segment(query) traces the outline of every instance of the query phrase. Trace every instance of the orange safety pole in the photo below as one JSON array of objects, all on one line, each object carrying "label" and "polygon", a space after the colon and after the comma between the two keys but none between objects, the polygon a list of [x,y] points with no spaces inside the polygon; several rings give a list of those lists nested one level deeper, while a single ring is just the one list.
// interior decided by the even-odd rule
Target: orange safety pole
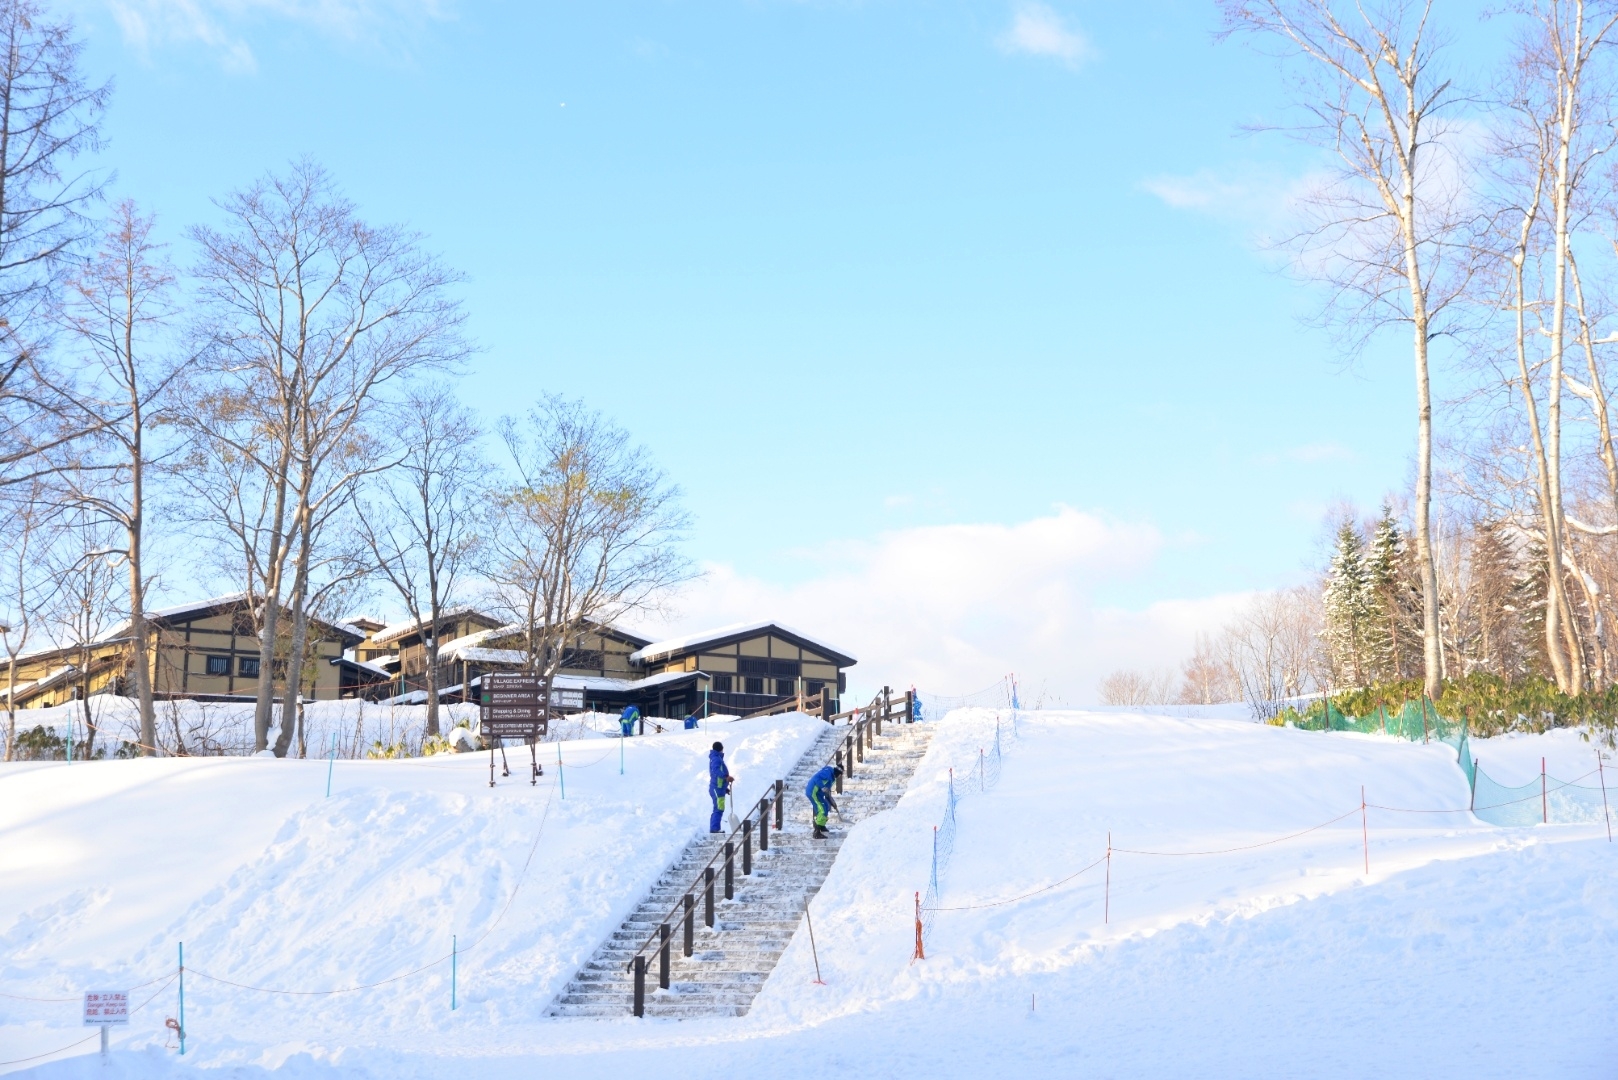
[{"label": "orange safety pole", "polygon": [[919,891],[915,893],[915,948],[912,960],[925,960],[923,936],[923,926],[920,916]]}]

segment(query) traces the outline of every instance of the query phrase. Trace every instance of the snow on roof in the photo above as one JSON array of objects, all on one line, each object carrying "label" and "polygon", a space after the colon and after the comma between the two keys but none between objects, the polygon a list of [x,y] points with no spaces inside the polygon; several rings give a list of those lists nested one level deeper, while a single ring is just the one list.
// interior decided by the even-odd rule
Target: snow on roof
[{"label": "snow on roof", "polygon": [[758,621],[733,624],[680,637],[652,643],[630,654],[629,660],[632,664],[657,660],[674,653],[692,649],[696,646],[726,638],[772,629],[791,635],[827,652],[854,662],[855,658],[846,652],[810,635],[781,623],[773,621]]},{"label": "snow on roof", "polygon": [[449,658],[472,662],[486,663],[523,664],[527,659],[527,653],[522,650],[483,648],[471,646],[457,648]]},{"label": "snow on roof", "polygon": [[447,657],[454,653],[461,653],[468,649],[479,647],[484,642],[493,638],[518,633],[522,628],[520,623],[509,623],[504,625],[475,632],[441,643],[439,649],[440,657]]},{"label": "snow on roof", "polygon": [[384,679],[391,679],[394,673],[383,666],[370,662],[358,660],[347,656],[330,658],[330,664],[346,664],[378,676]]},{"label": "snow on roof", "polygon": [[[556,689],[570,689],[612,692],[634,692],[693,677],[703,673],[682,671],[678,672],[667,672],[637,680],[630,680],[608,677],[559,674],[553,677],[552,686]],[[482,675],[472,680],[480,684]]]},{"label": "snow on roof", "polygon": [[[425,619],[410,619],[384,627],[371,638],[369,643],[373,645],[382,644],[417,631],[430,620]],[[459,605],[442,611],[439,617],[440,622],[459,618],[465,615],[476,614],[492,620],[494,619],[472,605]]]}]

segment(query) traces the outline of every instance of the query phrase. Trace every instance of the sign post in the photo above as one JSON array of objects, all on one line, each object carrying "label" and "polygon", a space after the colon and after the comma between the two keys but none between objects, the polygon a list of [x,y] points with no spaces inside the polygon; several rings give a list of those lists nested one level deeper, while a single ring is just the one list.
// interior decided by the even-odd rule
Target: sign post
[{"label": "sign post", "polygon": [[583,692],[551,689],[549,702],[543,702],[544,681],[540,676],[523,673],[485,673],[480,680],[480,734],[493,745],[493,739],[521,738],[531,746],[531,784],[536,784],[544,769],[537,760],[537,742],[548,733],[549,706],[582,707]]},{"label": "sign post", "polygon": [[129,1021],[128,991],[91,991],[84,994],[83,1023],[87,1026],[97,1026],[100,1030],[100,1049],[103,1065],[107,1063],[109,1052],[109,1027],[113,1025],[127,1025]]}]

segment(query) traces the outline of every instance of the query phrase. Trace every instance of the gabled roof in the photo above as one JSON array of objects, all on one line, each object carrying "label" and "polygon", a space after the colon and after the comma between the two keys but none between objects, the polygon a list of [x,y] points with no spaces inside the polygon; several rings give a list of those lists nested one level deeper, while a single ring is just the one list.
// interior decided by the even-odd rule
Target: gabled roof
[{"label": "gabled roof", "polygon": [[[432,621],[427,618],[411,619],[389,625],[378,631],[369,641],[370,645],[380,645],[402,638],[419,631]],[[438,622],[452,621],[470,615],[478,616],[492,626],[498,626],[501,620],[471,605],[459,605],[445,610],[440,614]]]},{"label": "gabled roof", "polygon": [[[190,603],[146,612],[148,622],[174,621],[186,617],[196,617],[232,609],[248,602],[250,598],[246,592],[237,592]],[[363,631],[345,622],[335,621],[308,614],[309,622],[335,630],[343,638],[345,647],[365,640]],[[108,641],[129,634],[130,624],[126,621],[101,640]],[[284,607],[283,611],[291,610]]]},{"label": "gabled roof", "polygon": [[854,657],[806,634],[776,622],[764,621],[734,624],[649,644],[629,655],[630,663],[643,663],[654,662],[679,653],[699,652],[704,647],[716,647],[729,644],[767,632],[818,652],[841,667],[853,666],[857,661]]}]

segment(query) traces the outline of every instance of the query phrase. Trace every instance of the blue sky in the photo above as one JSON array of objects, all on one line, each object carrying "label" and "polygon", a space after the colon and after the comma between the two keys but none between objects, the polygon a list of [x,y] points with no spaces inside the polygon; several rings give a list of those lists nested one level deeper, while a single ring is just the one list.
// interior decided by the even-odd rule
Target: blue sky
[{"label": "blue sky", "polygon": [[1328,504],[1346,498],[1369,507],[1407,481],[1414,423],[1408,347],[1392,338],[1349,369],[1324,333],[1301,322],[1316,302],[1258,243],[1314,161],[1280,137],[1241,135],[1241,125],[1278,115],[1284,101],[1274,64],[1237,44],[1216,44],[1211,2],[750,2],[565,4],[451,0],[76,0],[91,70],[118,83],[108,126],[119,191],[154,211],[184,257],[183,226],[213,216],[211,199],[303,153],[322,161],[371,219],[407,222],[469,277],[464,296],[482,353],[460,387],[467,401],[493,418],[549,390],[587,399],[630,427],[682,488],[696,523],[688,553],[710,570],[653,629],[773,616],[839,641],[866,660],[857,677],[965,689],[1012,669],[1064,701],[1089,701],[1097,678],[1115,664],[1176,664],[1196,628],[1219,622],[1240,593],[1302,581]]}]

